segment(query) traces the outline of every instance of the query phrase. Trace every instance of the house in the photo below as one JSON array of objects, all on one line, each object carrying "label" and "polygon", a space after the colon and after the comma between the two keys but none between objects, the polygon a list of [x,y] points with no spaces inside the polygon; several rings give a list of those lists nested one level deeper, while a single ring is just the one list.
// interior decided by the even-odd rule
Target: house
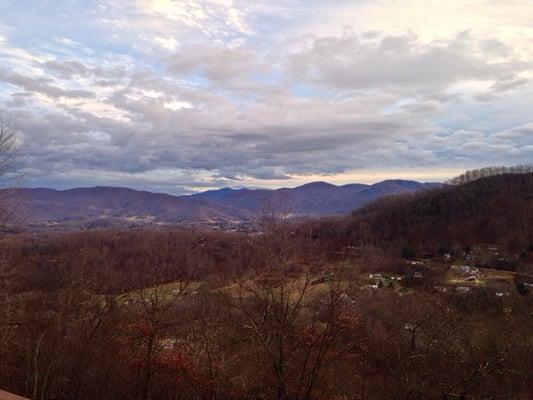
[{"label": "house", "polygon": [[507,292],[496,292],[496,296],[498,297],[509,296],[509,293]]},{"label": "house", "polygon": [[459,286],[455,288],[458,293],[467,293],[471,290],[469,289],[471,288],[463,286]]},{"label": "house", "polygon": [[383,279],[383,277],[381,273],[376,273],[374,274],[370,273],[369,275],[369,279]]},{"label": "house", "polygon": [[459,271],[463,273],[470,273],[472,269],[470,266],[466,265],[462,265],[458,267]]},{"label": "house", "polygon": [[344,248],[345,253],[347,253],[355,255],[359,255],[360,253],[360,248],[355,246],[348,246]]},{"label": "house", "polygon": [[163,338],[159,340],[159,344],[163,350],[171,350],[176,347],[176,343],[175,339],[171,338]]}]

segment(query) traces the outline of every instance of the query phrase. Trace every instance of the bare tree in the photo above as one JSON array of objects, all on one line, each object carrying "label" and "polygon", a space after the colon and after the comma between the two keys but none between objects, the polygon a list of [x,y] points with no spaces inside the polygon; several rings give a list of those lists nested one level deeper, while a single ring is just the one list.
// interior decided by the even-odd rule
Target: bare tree
[{"label": "bare tree", "polygon": [[473,170],[469,170],[462,174],[447,181],[446,183],[452,185],[458,185],[463,184],[480,179],[489,177],[494,176],[508,174],[528,174],[533,172],[533,165],[529,164],[519,164],[511,167],[499,166],[486,167],[478,169]]},{"label": "bare tree", "polygon": [[20,176],[15,173],[15,163],[16,157],[20,149],[19,129],[17,125],[10,120],[0,119],[0,232],[5,232],[9,223],[13,221],[17,203],[16,199],[17,193],[16,189]]},{"label": "bare tree", "polygon": [[[0,239],[7,230],[7,228],[13,217],[15,209],[14,171],[15,157],[20,147],[18,139],[18,127],[9,120],[7,122],[0,117]],[[16,280],[18,270],[16,265],[11,264],[0,256],[0,377],[3,377],[7,367],[7,352],[11,347],[11,343],[15,334],[15,329],[19,312],[17,308],[14,304],[10,296],[13,284]],[[0,379],[0,384],[4,383]]]},{"label": "bare tree", "polygon": [[181,315],[177,310],[179,303],[187,292],[190,282],[186,279],[174,282],[169,285],[164,285],[161,271],[156,269],[148,272],[146,277],[141,278],[147,286],[140,289],[131,291],[124,296],[124,301],[131,306],[130,322],[124,327],[129,333],[129,338],[132,344],[137,350],[133,355],[132,364],[134,371],[138,367],[135,385],[140,399],[147,400],[160,398],[161,394],[168,389],[168,382],[155,385],[154,382],[161,369],[162,360],[164,353],[168,353],[168,347],[173,347],[175,337],[171,335],[172,330],[183,323]]}]

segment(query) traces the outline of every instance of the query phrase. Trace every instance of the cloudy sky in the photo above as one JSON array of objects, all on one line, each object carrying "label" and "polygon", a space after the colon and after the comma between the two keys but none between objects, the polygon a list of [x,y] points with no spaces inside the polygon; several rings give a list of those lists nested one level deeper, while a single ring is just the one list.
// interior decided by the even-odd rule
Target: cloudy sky
[{"label": "cloudy sky", "polygon": [[176,0],[0,0],[0,115],[18,122],[24,146],[18,161],[26,185],[62,188],[77,186],[116,185],[180,194],[222,186],[281,187],[322,179],[333,183],[368,182],[399,177],[429,181],[443,180],[469,168],[493,165],[509,165],[533,161],[533,1],[431,0],[293,0]]}]

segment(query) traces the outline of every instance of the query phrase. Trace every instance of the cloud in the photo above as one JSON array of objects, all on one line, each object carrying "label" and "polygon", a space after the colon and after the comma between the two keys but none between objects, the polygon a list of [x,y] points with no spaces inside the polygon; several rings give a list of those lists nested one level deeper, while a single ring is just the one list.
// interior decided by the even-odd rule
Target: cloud
[{"label": "cloud", "polygon": [[58,73],[61,78],[69,79],[76,75],[80,75],[83,76],[89,74],[89,69],[82,63],[78,61],[73,60],[65,61],[60,61],[55,60],[51,61],[47,61],[43,63],[44,68],[54,72]]},{"label": "cloud", "polygon": [[303,48],[290,55],[288,59],[288,68],[293,79],[305,81],[337,90],[373,90],[387,88],[406,90],[414,89],[426,91],[430,89],[445,89],[457,83],[465,81],[479,81],[494,82],[496,90],[501,90],[504,84],[509,90],[513,87],[509,82],[514,82],[517,86],[526,80],[516,77],[521,73],[532,68],[531,62],[524,62],[507,53],[505,58],[493,58],[491,49],[487,49],[487,42],[475,40],[467,33],[461,33],[453,39],[425,44],[418,41],[415,35],[394,36],[380,35],[368,38],[363,35],[349,34],[335,37],[331,36],[310,39]]},{"label": "cloud", "polygon": [[207,35],[214,37],[231,35],[234,36],[251,33],[251,29],[246,22],[246,17],[243,9],[233,7],[233,1],[220,1],[212,0],[202,1],[142,0],[134,2],[140,13],[147,17],[151,18],[155,17],[161,21],[168,21],[175,24],[179,23],[198,30]]},{"label": "cloud", "polygon": [[22,88],[27,91],[32,92],[40,93],[55,99],[64,97],[65,98],[91,98],[95,96],[95,94],[89,91],[72,89],[72,90],[60,88],[49,84],[47,79],[38,79],[18,74],[0,70],[0,80]]},{"label": "cloud", "polygon": [[163,48],[170,51],[175,51],[177,47],[177,43],[176,39],[169,37],[171,38],[166,38],[158,36],[154,38],[155,42],[161,46]]},{"label": "cloud", "polygon": [[519,87],[528,83],[529,79],[512,77],[510,78],[504,78],[497,81],[491,85],[491,89],[498,93],[508,91]]},{"label": "cloud", "polygon": [[[518,4],[516,15],[489,4],[490,10],[499,10],[506,29],[496,29],[488,12],[480,11],[482,18],[461,9],[458,0],[451,1],[449,9],[438,4],[427,5],[408,0],[404,6],[419,18],[396,20],[393,16],[407,13],[397,3],[332,1],[288,2],[255,0],[165,1],[138,1],[127,3],[111,0],[89,8],[80,3],[62,18],[51,5],[45,19],[14,2],[0,19],[0,26],[23,16],[28,23],[16,29],[0,29],[0,88],[0,115],[9,115],[21,125],[26,147],[18,162],[30,185],[63,187],[96,184],[113,184],[179,193],[206,187],[294,185],[309,179],[369,179],[389,173],[426,177],[454,174],[462,168],[529,161],[532,156],[531,106],[533,89],[531,85],[533,54],[510,26],[513,20],[527,37],[529,29],[521,16],[525,10]],[[459,17],[461,24],[433,16],[432,6],[444,14]],[[437,24],[433,30],[422,18]]]},{"label": "cloud", "polygon": [[202,77],[212,82],[227,82],[233,79],[240,78],[247,78],[253,73],[259,72],[260,68],[257,63],[256,55],[252,52],[241,47],[232,47],[220,45],[196,45],[196,46],[181,50],[174,55],[164,60],[170,72],[180,76],[185,76],[192,74]]}]

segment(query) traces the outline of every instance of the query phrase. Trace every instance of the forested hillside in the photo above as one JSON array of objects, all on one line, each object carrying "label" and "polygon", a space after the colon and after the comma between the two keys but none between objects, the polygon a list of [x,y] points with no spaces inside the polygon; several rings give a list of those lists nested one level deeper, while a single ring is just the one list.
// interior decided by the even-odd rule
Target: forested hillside
[{"label": "forested hillside", "polygon": [[428,252],[440,253],[449,252],[455,247],[471,247],[477,244],[497,244],[512,252],[530,249],[533,245],[533,172],[524,174],[505,174],[482,178],[458,185],[442,187],[409,195],[386,197],[355,211],[349,217],[316,222],[313,230],[315,237],[341,245],[372,245],[382,248],[398,249],[407,245],[420,252]]}]

